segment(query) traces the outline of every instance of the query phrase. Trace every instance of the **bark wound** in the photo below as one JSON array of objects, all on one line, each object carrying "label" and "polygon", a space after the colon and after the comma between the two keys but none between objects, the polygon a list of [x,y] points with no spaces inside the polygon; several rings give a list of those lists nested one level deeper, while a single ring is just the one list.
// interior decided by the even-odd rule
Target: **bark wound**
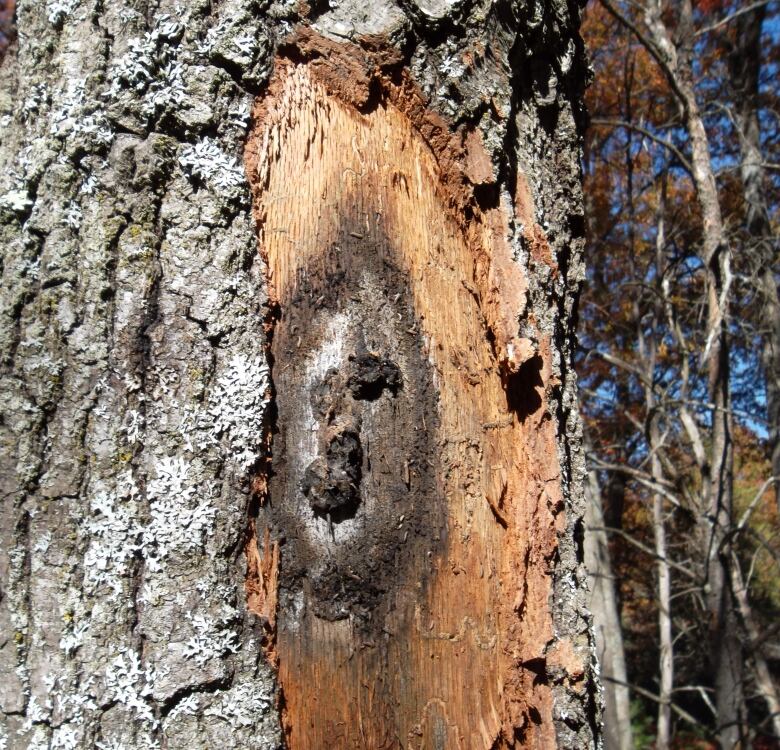
[{"label": "bark wound", "polygon": [[274,642],[290,748],[493,748],[555,745],[546,652],[554,639],[548,601],[562,499],[553,423],[545,409],[551,355],[548,346],[516,337],[525,302],[525,282],[507,244],[509,206],[481,209],[472,189],[493,175],[475,132],[455,133],[430,111],[394,55],[374,39],[362,46],[334,43],[304,29],[278,58],[274,79],[256,105],[246,156],[260,243],[277,312],[269,336],[276,409],[269,466],[257,480],[266,490],[255,523],[265,542],[249,574],[252,610],[262,614],[279,599]]}]

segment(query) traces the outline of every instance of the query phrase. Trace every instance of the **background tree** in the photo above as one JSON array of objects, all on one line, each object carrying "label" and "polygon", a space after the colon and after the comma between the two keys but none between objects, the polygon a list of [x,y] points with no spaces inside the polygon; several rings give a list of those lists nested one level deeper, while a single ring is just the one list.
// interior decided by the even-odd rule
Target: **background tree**
[{"label": "background tree", "polygon": [[[760,622],[773,616],[775,604],[758,613],[751,601],[767,606],[755,587],[753,598],[742,583],[746,563],[751,579],[755,512],[763,514],[773,473],[759,462],[762,480],[743,480],[746,463],[759,457],[754,448],[765,424],[772,424],[770,402],[755,391],[755,372],[772,377],[771,291],[776,275],[768,207],[761,232],[761,271],[755,264],[756,236],[745,246],[747,194],[735,176],[756,171],[756,149],[748,157],[743,134],[749,129],[763,153],[758,164],[770,161],[773,138],[741,124],[752,105],[753,117],[771,123],[772,87],[757,105],[761,59],[772,60],[772,37],[765,37],[759,56],[755,34],[766,8],[721,4],[695,5],[627,4],[606,2],[591,8],[585,34],[594,34],[596,82],[589,95],[593,120],[586,151],[586,204],[589,209],[591,271],[583,308],[585,410],[594,445],[593,460],[605,487],[619,474],[627,496],[610,521],[627,631],[629,677],[635,694],[657,701],[656,744],[667,747],[674,732],[670,712],[705,731],[713,727],[723,747],[732,747],[752,731],[764,732],[773,721],[777,694],[768,662],[752,644],[766,639]],[[741,69],[740,86],[726,88],[741,48],[751,47],[751,70]],[[658,610],[658,627],[648,631],[647,607]],[[762,554],[773,560],[772,541],[762,537]],[[646,577],[648,557],[655,560],[655,582]],[[770,196],[775,188],[764,172],[763,195]]]}]

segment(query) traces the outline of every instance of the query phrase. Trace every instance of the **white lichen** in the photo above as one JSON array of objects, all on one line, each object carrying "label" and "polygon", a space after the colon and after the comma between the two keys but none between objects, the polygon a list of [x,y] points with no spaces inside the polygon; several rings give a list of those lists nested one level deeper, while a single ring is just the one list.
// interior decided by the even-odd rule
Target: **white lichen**
[{"label": "white lichen", "polygon": [[50,746],[51,750],[77,750],[81,745],[81,732],[77,727],[70,724],[62,724],[54,729]]},{"label": "white lichen", "polygon": [[214,716],[226,721],[235,729],[256,725],[258,717],[264,715],[273,704],[273,695],[255,683],[248,682],[239,684],[221,694],[204,713],[208,716]]},{"label": "white lichen", "polygon": [[170,712],[166,718],[166,722],[174,720],[180,716],[192,715],[196,715],[199,707],[199,703],[197,698],[195,695],[191,694],[182,699]]},{"label": "white lichen", "polygon": [[139,410],[131,409],[126,413],[125,420],[125,432],[130,443],[134,443],[142,437],[145,429],[145,417]]},{"label": "white lichen", "polygon": [[194,660],[199,666],[204,666],[211,660],[222,657],[228,653],[237,653],[239,646],[238,635],[225,623],[204,615],[187,613],[186,617],[195,630],[195,634],[184,645],[184,654],[186,658]]},{"label": "white lichen", "polygon": [[94,98],[87,95],[85,78],[66,79],[54,94],[49,129],[50,133],[61,138],[81,136],[88,138],[91,145],[106,146],[113,142],[114,132],[103,109],[95,107]]},{"label": "white lichen", "polygon": [[82,211],[80,206],[74,201],[70,201],[66,207],[63,218],[63,224],[76,231],[80,230],[82,219]]},{"label": "white lichen", "polygon": [[71,15],[78,5],[79,0],[49,0],[47,3],[47,18],[52,25],[59,26],[67,17]]},{"label": "white lichen", "polygon": [[94,195],[96,189],[97,181],[95,175],[90,173],[86,176],[81,185],[79,189],[79,193],[85,195]]},{"label": "white lichen", "polygon": [[211,138],[204,138],[194,144],[185,144],[182,148],[179,158],[179,162],[187,174],[204,182],[222,193],[229,198],[235,197],[244,191],[246,184],[243,168],[236,157],[226,154],[215,140]]},{"label": "white lichen", "polygon": [[154,715],[152,695],[155,681],[165,675],[162,671],[157,671],[151,666],[144,667],[137,653],[130,648],[126,648],[110,662],[105,671],[105,683],[106,689],[111,698],[131,710],[137,720],[144,722],[155,728],[160,724]]},{"label": "white lichen", "polygon": [[248,124],[250,117],[250,101],[247,97],[233,104],[228,110],[227,117],[228,122],[235,127],[241,130],[245,130]]},{"label": "white lichen", "polygon": [[48,551],[52,538],[51,530],[45,530],[40,536],[32,549],[42,556]]},{"label": "white lichen", "polygon": [[86,680],[75,681],[76,685],[62,684],[54,688],[59,679],[55,677],[50,684],[49,693],[55,696],[56,710],[60,716],[66,718],[71,725],[78,726],[83,726],[92,715],[99,710],[93,691],[93,687],[95,683],[95,678],[93,674]]},{"label": "white lichen", "polygon": [[438,67],[440,73],[444,76],[451,78],[460,78],[464,73],[466,68],[462,61],[461,61],[459,53],[456,51],[446,53]]},{"label": "white lichen", "polygon": [[217,599],[218,601],[227,602],[231,600],[235,592],[235,587],[231,584],[215,580],[212,578],[205,578],[197,580],[195,588],[203,602],[209,599]]},{"label": "white lichen", "polygon": [[48,102],[49,94],[47,85],[44,83],[38,83],[30,87],[27,94],[22,101],[21,110],[22,119],[27,120],[31,118],[40,116],[45,107]]},{"label": "white lichen", "polygon": [[164,13],[156,19],[153,29],[142,36],[130,40],[126,51],[111,70],[112,84],[108,94],[113,100],[129,88],[141,101],[141,110],[147,117],[157,114],[167,105],[180,106],[187,98],[183,77],[184,69],[177,59],[178,53],[177,42],[184,30],[183,24]]},{"label": "white lichen", "polygon": [[51,713],[51,705],[45,706],[41,706],[37,699],[34,695],[29,698],[25,715],[25,720],[17,732],[18,735],[23,735],[31,731],[36,724],[41,724],[47,721]]},{"label": "white lichen", "polygon": [[76,624],[71,617],[63,631],[59,642],[59,646],[66,656],[71,656],[79,648],[83,645],[84,637],[89,630],[89,623],[86,619]]},{"label": "white lichen", "polygon": [[13,190],[0,197],[0,206],[8,209],[16,213],[23,214],[31,206],[33,202],[29,197],[27,191],[23,189]]},{"label": "white lichen", "polygon": [[89,541],[84,560],[84,581],[94,587],[105,585],[120,594],[123,588],[122,581],[130,572],[130,563],[138,549],[143,530],[140,522],[136,498],[137,489],[131,475],[127,472],[121,475],[117,491],[99,490],[90,497],[90,514],[81,524],[83,534]]},{"label": "white lichen", "polygon": [[142,548],[147,565],[152,572],[161,570],[163,560],[174,550],[191,551],[200,548],[213,533],[216,510],[207,492],[198,490],[197,484],[190,479],[191,465],[183,456],[160,458],[154,467],[156,475],[149,483],[147,492],[150,504],[150,520],[143,532]]},{"label": "white lichen", "polygon": [[242,468],[246,469],[257,460],[262,442],[263,424],[269,382],[269,368],[263,359],[242,354],[234,354],[218,377],[216,386],[209,399],[208,413],[211,418],[211,431],[214,436],[226,438],[232,454]]}]

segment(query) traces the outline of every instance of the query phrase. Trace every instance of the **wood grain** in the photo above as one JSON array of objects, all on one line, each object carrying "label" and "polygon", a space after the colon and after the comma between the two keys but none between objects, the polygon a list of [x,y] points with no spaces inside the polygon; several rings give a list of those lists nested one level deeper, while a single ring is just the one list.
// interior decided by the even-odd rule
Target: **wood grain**
[{"label": "wood grain", "polygon": [[[551,385],[550,346],[516,335],[525,309],[526,283],[507,241],[512,199],[487,208],[474,199],[473,186],[493,178],[477,133],[454,133],[424,106],[422,97],[405,74],[388,75],[353,45],[336,45],[307,32],[294,55],[280,56],[268,91],[257,101],[246,156],[261,249],[278,311],[269,343],[279,409],[272,447],[276,462],[268,478],[269,492],[256,520],[260,537],[270,530],[259,556],[275,554],[274,535],[280,537],[279,608],[275,634],[287,740],[291,748],[452,748],[555,747],[547,651],[554,638],[549,604],[552,567],[563,508],[554,424],[546,410],[545,389]],[[362,461],[362,503],[347,521],[357,546],[376,543],[380,558],[391,545],[393,553],[373,598],[336,594],[344,613],[329,612],[318,599],[316,566],[332,560],[336,576],[347,576],[346,560],[371,568],[370,559],[344,552],[348,532],[311,512],[294,478],[302,472],[303,455],[323,448],[302,434],[298,407],[313,368],[349,361],[347,352],[371,344],[399,361],[405,388],[375,404],[357,406],[361,442],[382,440],[381,431],[408,431],[386,441],[385,456],[402,462],[381,474],[380,460]],[[409,508],[415,523],[389,528],[401,516],[387,509],[403,501],[398,483],[418,488]],[[430,418],[411,427],[421,408]],[[275,572],[276,560],[254,567]],[[413,450],[411,470],[402,451]]]}]

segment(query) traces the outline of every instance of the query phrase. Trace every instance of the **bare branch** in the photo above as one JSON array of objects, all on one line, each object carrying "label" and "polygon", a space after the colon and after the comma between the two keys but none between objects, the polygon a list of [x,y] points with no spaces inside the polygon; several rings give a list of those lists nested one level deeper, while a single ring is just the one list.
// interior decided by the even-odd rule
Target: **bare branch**
[{"label": "bare branch", "polygon": [[611,0],[599,0],[602,5],[617,21],[630,30],[659,66],[664,74],[672,90],[683,108],[687,110],[687,99],[681,90],[677,81],[676,73],[667,61],[663,52],[641,29],[624,15],[612,4]]},{"label": "bare branch", "polygon": [[653,386],[647,379],[644,372],[638,367],[613,354],[596,350],[591,350],[588,354],[599,357],[608,363],[614,365],[635,375],[646,385]]},{"label": "bare branch", "polygon": [[656,135],[648,129],[636,124],[620,120],[616,120],[605,118],[592,118],[591,123],[595,125],[599,125],[629,129],[641,134],[670,151],[678,160],[683,168],[687,171],[689,175],[692,175],[692,166],[686,156],[671,142]]},{"label": "bare branch", "polygon": [[[659,703],[661,700],[659,696],[646,689],[634,684],[620,681],[608,675],[601,675],[604,680],[617,684],[623,684],[636,693],[656,702]],[[677,714],[684,720],[706,732],[708,736],[713,737],[711,730],[686,711],[673,702],[670,705],[673,711]]]},{"label": "bare branch", "polygon": [[758,1],[737,10],[714,24],[702,28],[695,32],[695,36],[699,36],[713,31],[729,23],[739,16],[753,11],[763,6],[768,5],[771,0],[758,0]]},{"label": "bare branch", "polygon": [[652,480],[647,474],[631,467],[620,464],[609,464],[601,462],[597,460],[594,465],[600,469],[624,474],[631,477],[644,486],[653,492],[659,493],[675,507],[682,508],[682,505],[677,497],[664,487],[657,482]]},{"label": "bare branch", "polygon": [[629,534],[622,529],[611,527],[587,527],[591,531],[601,531],[616,534],[638,549],[652,558],[663,562],[692,580],[698,581],[698,576],[691,571],[666,557],[658,555],[652,548],[648,547],[635,539]]},{"label": "bare branch", "polygon": [[761,499],[768,488],[778,480],[778,478],[773,476],[766,480],[758,491],[748,507],[744,512],[737,525],[735,533],[739,533],[744,527]]}]

